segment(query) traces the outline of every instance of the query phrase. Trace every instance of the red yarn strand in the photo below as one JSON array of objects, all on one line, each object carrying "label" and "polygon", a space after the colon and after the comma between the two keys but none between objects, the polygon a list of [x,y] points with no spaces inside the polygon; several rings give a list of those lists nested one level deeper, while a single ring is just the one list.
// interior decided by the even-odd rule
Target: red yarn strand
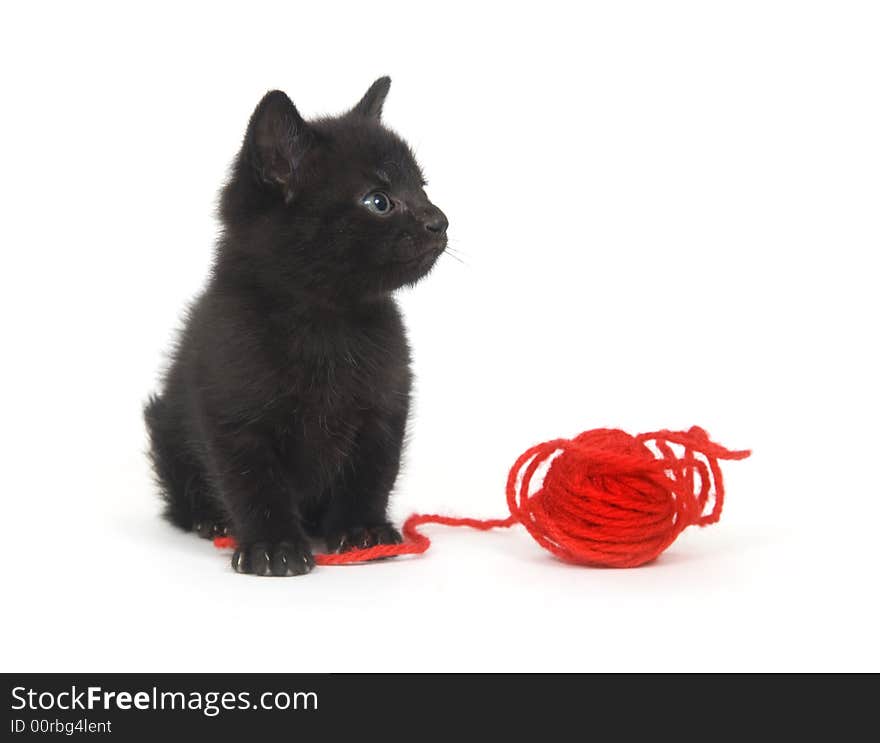
[{"label": "red yarn strand", "polygon": [[[724,501],[724,487],[719,460],[739,460],[750,456],[749,450],[731,451],[711,441],[704,430],[695,426],[686,432],[660,431],[633,436],[617,429],[599,429],[583,432],[572,440],[556,439],[531,447],[516,460],[507,477],[506,495],[510,516],[499,519],[456,518],[434,514],[413,514],[403,525],[403,544],[377,546],[340,553],[314,555],[317,565],[344,565],[425,552],[432,542],[417,527],[427,523],[487,530],[522,524],[538,544],[562,560],[577,564],[613,567],[635,567],[654,560],[690,525],[704,526],[719,521]],[[218,537],[213,541],[216,547],[236,547],[234,537]],[[541,466],[547,466],[542,483],[532,487]],[[672,446],[683,447],[683,455],[677,457]],[[704,513],[711,497],[712,509]],[[652,443],[659,457],[647,444]]]}]

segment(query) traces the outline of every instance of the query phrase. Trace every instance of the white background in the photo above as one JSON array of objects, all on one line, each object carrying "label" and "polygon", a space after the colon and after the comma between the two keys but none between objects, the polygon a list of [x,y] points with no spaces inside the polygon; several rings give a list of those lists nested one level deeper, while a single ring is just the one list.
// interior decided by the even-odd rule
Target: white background
[{"label": "white background", "polygon": [[[377,670],[878,670],[877,620],[878,445],[877,254],[880,243],[880,26],[876,4],[837,2],[398,3],[387,0],[306,11],[304,3],[145,4],[139,12],[117,3],[4,6],[2,22],[2,384],[3,670],[334,671]],[[481,516],[504,515],[503,486],[509,464],[532,443],[606,425],[636,431],[703,425],[721,444],[754,449],[752,459],[726,465],[728,503],[718,526],[690,530],[654,565],[626,572],[567,566],[540,550],[522,529],[486,534],[433,527],[434,549],[420,558],[360,567],[319,568],[303,579],[255,579],[231,573],[226,553],[162,523],[145,459],[141,404],[153,388],[184,304],[198,291],[211,261],[216,195],[256,101],[271,87],[286,89],[305,115],[342,111],[386,72],[394,79],[384,119],[412,142],[430,180],[429,194],[449,214],[451,242],[465,264],[444,257],[427,281],[402,297],[414,349],[418,387],[406,467],[393,502],[398,520],[414,510]]]}]

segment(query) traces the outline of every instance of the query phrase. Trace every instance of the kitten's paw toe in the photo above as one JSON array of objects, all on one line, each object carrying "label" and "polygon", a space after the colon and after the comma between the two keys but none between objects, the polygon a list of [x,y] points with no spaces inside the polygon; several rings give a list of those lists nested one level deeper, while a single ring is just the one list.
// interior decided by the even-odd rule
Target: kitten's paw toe
[{"label": "kitten's paw toe", "polygon": [[197,533],[199,537],[207,539],[213,539],[217,537],[222,537],[229,536],[229,529],[227,525],[220,522],[206,520],[206,521],[194,523],[192,530]]},{"label": "kitten's paw toe", "polygon": [[397,529],[390,524],[382,524],[377,526],[363,527],[354,527],[328,539],[328,549],[332,552],[344,552],[357,549],[363,549],[379,545],[387,545],[398,544],[403,541],[401,536]]},{"label": "kitten's paw toe", "polygon": [[403,543],[403,539],[399,531],[392,524],[385,524],[372,528],[375,538],[375,545],[390,545]]},{"label": "kitten's paw toe", "polygon": [[314,560],[308,548],[297,543],[288,541],[273,544],[262,542],[238,546],[232,557],[232,567],[236,572],[266,576],[294,576],[306,574],[311,571],[314,566]]}]

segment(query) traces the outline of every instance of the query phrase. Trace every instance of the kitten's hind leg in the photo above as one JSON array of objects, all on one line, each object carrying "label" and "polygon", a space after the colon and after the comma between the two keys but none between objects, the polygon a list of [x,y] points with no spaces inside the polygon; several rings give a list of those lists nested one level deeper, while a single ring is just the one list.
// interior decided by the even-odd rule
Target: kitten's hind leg
[{"label": "kitten's hind leg", "polygon": [[202,538],[207,539],[229,536],[231,532],[229,517],[223,512],[221,507],[215,504],[210,494],[205,494],[209,497],[198,497],[192,499],[192,531]]},{"label": "kitten's hind leg", "polygon": [[178,420],[174,416],[171,408],[162,397],[153,397],[145,407],[144,414],[150,437],[150,453],[156,477],[165,506],[164,515],[173,524],[187,531],[191,530],[206,538],[211,538],[228,534],[228,520],[212,491],[202,466],[190,451]]}]

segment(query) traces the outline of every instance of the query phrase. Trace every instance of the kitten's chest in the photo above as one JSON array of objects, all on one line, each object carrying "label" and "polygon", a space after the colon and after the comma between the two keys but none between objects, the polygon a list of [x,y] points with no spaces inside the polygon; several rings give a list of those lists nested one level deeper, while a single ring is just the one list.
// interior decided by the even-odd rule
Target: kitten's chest
[{"label": "kitten's chest", "polygon": [[410,357],[403,327],[398,313],[381,313],[377,318],[367,315],[350,322],[340,322],[305,329],[301,335],[294,337],[287,364],[291,392],[303,408],[323,416],[353,416],[357,410],[384,409],[401,397],[410,394]]},{"label": "kitten's chest", "polygon": [[342,470],[366,427],[379,421],[407,414],[410,390],[409,353],[403,333],[381,332],[365,333],[361,332],[323,337],[308,349],[300,349],[292,361],[285,414],[277,432],[283,449],[289,447],[297,471],[311,474],[325,484]]}]

